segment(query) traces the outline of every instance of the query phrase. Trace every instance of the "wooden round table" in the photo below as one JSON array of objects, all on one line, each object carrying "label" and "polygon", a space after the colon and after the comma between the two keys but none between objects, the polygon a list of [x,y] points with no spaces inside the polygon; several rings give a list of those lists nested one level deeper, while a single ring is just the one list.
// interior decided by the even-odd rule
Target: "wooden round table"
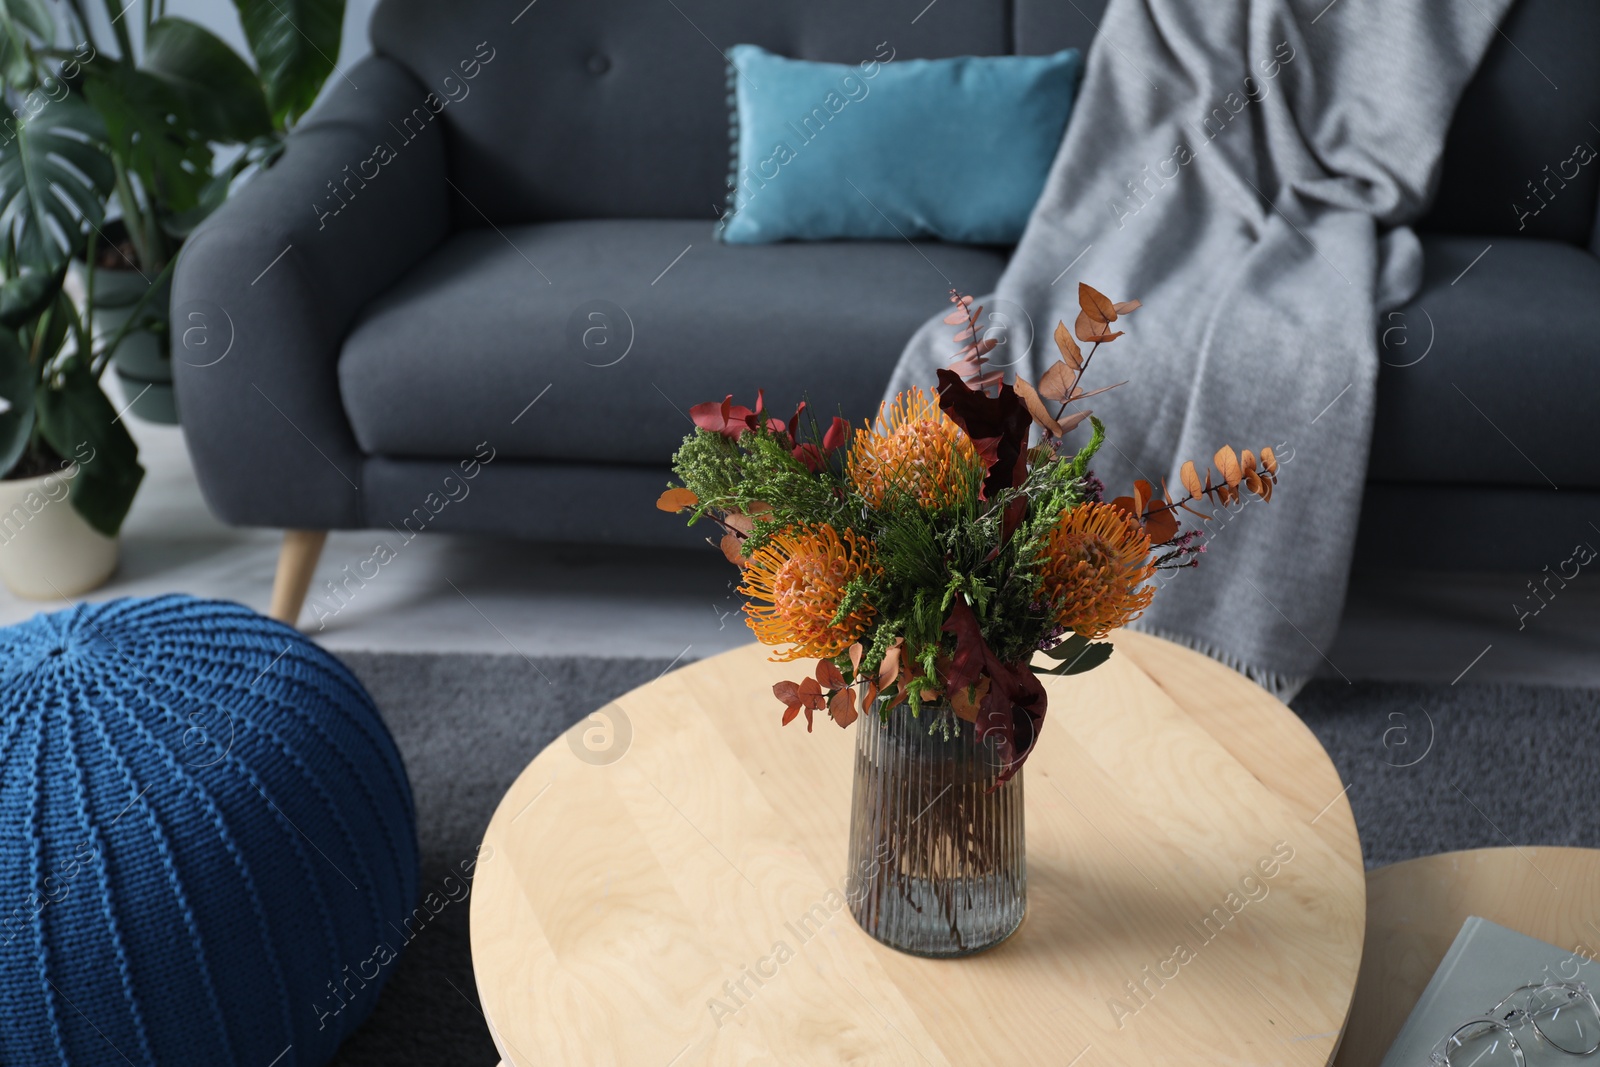
[{"label": "wooden round table", "polygon": [[1368,925],[1365,950],[1347,1038],[1337,1060],[1338,1067],[1378,1067],[1467,917],[1475,915],[1570,951],[1582,944],[1592,954],[1600,943],[1600,850],[1556,847],[1485,849],[1442,854],[1398,863],[1371,871],[1368,877]]},{"label": "wooden round table", "polygon": [[1367,899],[1361,851],[1342,782],[1316,739],[1292,712],[1242,676],[1178,645],[1124,632],[1108,665],[1074,678],[1046,678],[1051,708],[1025,772],[1029,910],[1019,931],[995,949],[963,960],[931,960],[904,955],[874,942],[857,927],[843,901],[854,734],[827,721],[783,728],[771,684],[798,671],[752,645],[679,669],[609,704],[539,754],[503,799],[485,834],[471,901],[471,951],[483,1010],[505,1064],[887,1064],[1051,1063],[1061,1065],[1329,1063],[1345,1026],[1360,960]]}]

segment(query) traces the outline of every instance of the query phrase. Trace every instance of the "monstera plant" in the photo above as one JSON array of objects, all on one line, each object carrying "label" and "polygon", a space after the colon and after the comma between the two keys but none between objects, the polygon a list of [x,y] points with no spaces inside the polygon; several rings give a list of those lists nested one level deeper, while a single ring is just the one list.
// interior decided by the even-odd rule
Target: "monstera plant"
[{"label": "monstera plant", "polygon": [[[0,122],[0,479],[19,480],[71,467],[71,506],[99,535],[115,537],[142,476],[135,444],[100,384],[106,368],[139,355],[136,380],[170,383],[168,285],[174,259],[187,234],[254,170],[270,165],[332,71],[340,43],[345,0],[233,0],[252,56],[244,58],[208,29],[165,13],[164,0],[104,0],[103,8],[80,0],[0,0],[0,92],[12,117]],[[6,545],[5,507],[0,505],[0,549]]]}]

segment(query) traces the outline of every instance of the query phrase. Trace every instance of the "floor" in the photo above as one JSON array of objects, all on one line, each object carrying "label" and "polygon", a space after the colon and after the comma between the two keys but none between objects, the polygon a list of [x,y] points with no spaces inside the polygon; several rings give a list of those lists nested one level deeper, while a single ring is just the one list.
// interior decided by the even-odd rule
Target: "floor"
[{"label": "floor", "polygon": [[[327,594],[327,584],[373,551],[369,534],[341,531],[330,536],[300,625],[330,650],[506,652],[526,656],[607,653],[634,657],[701,658],[750,640],[733,595],[730,570],[717,552],[637,551],[531,544],[437,533],[416,539],[369,581],[339,600]],[[1600,580],[1580,572],[1535,615],[1518,616],[1532,604],[1527,585],[1537,574],[1447,574],[1417,572],[1356,575],[1339,635],[1326,653],[1325,676],[1362,680],[1521,682],[1600,687]],[[124,529],[121,569],[92,599],[177,591],[236,600],[265,611],[279,544],[276,531],[228,529],[210,516],[199,493],[180,430],[130,419],[148,474]],[[20,600],[0,589],[0,625],[58,606]]]}]

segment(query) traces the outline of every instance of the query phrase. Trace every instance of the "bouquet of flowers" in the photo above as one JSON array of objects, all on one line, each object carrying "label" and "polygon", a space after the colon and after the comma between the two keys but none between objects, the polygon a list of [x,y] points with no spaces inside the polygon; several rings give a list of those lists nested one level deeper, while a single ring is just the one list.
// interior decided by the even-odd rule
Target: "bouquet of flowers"
[{"label": "bouquet of flowers", "polygon": [[[1270,500],[1278,472],[1273,450],[1217,450],[1210,465],[1182,464],[1179,495],[1141,480],[1110,500],[1089,467],[1106,429],[1081,402],[1124,383],[1086,390],[1082,383],[1099,349],[1124,335],[1118,325],[1140,302],[1113,302],[1088,285],[1079,285],[1080,312],[1072,329],[1058,323],[1053,336],[1061,357],[1033,383],[986,366],[998,339],[985,336],[973,299],[952,290],[949,322],[961,347],[931,391],[912,387],[884,405],[875,421],[857,429],[835,416],[824,429],[803,404],[788,421],[769,414],[760,392],[752,409],[726,399],[690,409],[696,428],[673,457],[678,485],[661,495],[658,508],[716,522],[724,555],[742,570],[747,622],[762,642],[784,649],[777,660],[815,659],[810,676],[774,685],[786,725],[803,712],[810,730],[819,711],[846,727],[862,713],[921,715],[931,705],[928,730],[950,732],[952,714],[973,724],[978,741],[997,740],[1002,783],[1021,765],[1039,735],[1047,704],[1038,673],[1075,674],[1105,663],[1112,650],[1106,634],[1140,616],[1156,592],[1149,580],[1158,570],[1196,565],[1200,527],[1182,527],[1183,517],[1210,518],[1201,506],[1235,504],[1244,490]],[[1075,448],[1066,442],[1087,421],[1090,438]],[[1055,662],[1045,669],[1032,665],[1037,652]]]}]

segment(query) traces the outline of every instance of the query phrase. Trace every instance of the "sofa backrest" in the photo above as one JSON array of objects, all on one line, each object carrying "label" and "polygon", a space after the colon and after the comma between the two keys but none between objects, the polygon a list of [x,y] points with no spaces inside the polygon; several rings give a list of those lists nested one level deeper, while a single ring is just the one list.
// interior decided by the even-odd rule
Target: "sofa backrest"
[{"label": "sofa backrest", "polygon": [[[891,47],[896,58],[1088,49],[1107,0],[802,0],[784,5],[746,0],[540,0],[467,6],[431,0],[382,0],[370,27],[375,50],[397,59],[444,102],[439,118],[445,128],[463,226],[591,217],[715,217],[724,202],[728,169],[729,109],[724,50],[737,43],[755,43],[789,57],[855,63]],[[1600,145],[1600,62],[1592,57],[1600,35],[1600,3],[1595,0],[1517,0],[1457,110],[1448,140],[1435,205],[1420,226],[1450,232],[1547,237],[1587,246],[1595,233],[1600,190],[1600,159],[1581,160]]]},{"label": "sofa backrest", "polygon": [[[373,16],[371,34],[375,51],[397,59],[445,102],[438,118],[445,126],[453,180],[465,200],[459,222],[481,226],[477,212],[498,223],[593,217],[716,217],[725,199],[730,128],[724,50],[737,43],[753,43],[790,57],[853,63],[873,58],[884,41],[897,59],[1011,52],[1013,8],[1010,0],[877,0],[804,0],[779,4],[754,0],[539,0],[470,5],[429,0],[384,0]],[[1073,11],[1080,26],[1067,35],[1086,46],[1094,27]]]},{"label": "sofa backrest", "polygon": [[1454,233],[1548,238],[1588,247],[1594,234],[1600,185],[1600,4],[1592,0],[1519,0],[1508,14],[1457,109],[1448,138],[1435,203],[1418,228]]}]

